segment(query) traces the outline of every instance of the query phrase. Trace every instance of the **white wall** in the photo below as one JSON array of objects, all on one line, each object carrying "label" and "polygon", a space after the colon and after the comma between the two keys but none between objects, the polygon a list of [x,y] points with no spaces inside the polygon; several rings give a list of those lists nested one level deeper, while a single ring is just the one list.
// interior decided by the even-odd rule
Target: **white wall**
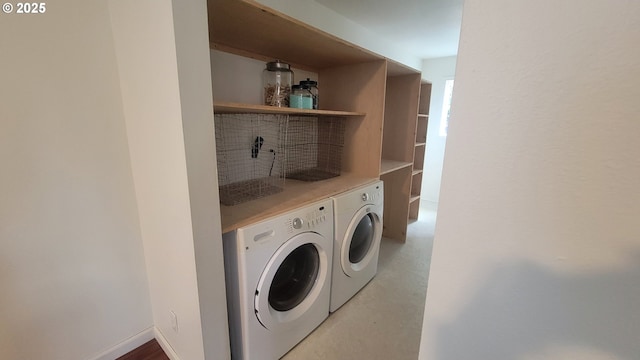
[{"label": "white wall", "polygon": [[[216,50],[210,50],[210,56],[211,70],[213,86],[213,96],[216,101],[225,102],[233,102],[249,104],[263,104],[262,83],[262,78],[266,63],[262,61]],[[293,84],[297,84],[302,80],[309,78],[318,82],[318,74],[313,72],[292,68],[294,76]],[[318,84],[320,88],[322,84]]]},{"label": "white wall", "polygon": [[173,0],[173,11],[181,108],[187,172],[199,300],[205,358],[213,360],[230,359],[229,337],[226,298],[220,206],[217,177],[217,166],[213,111],[213,100],[211,79],[211,70],[206,2],[198,0],[193,1]]},{"label": "white wall", "polygon": [[443,108],[444,92],[446,80],[454,78],[456,62],[456,56],[447,57],[423,60],[422,78],[430,82],[432,87],[427,135],[427,146],[425,155],[423,176],[422,180],[421,199],[436,204],[439,202],[439,196],[441,181],[443,163],[445,151],[446,137],[439,134]]},{"label": "white wall", "polygon": [[[130,151],[144,245],[154,322],[162,345],[175,359],[229,359],[229,354],[219,209],[217,191],[215,150],[206,11],[205,2],[192,2],[111,0],[110,6]],[[176,313],[178,326],[175,330],[170,315]]]},{"label": "white wall", "polygon": [[454,93],[454,104],[446,154],[426,307],[420,359],[636,359],[640,351],[640,227],[637,217],[640,212],[640,149],[638,144],[640,104],[640,47],[640,3],[629,1],[586,2],[577,0],[535,2],[500,0],[468,0],[465,5]]},{"label": "white wall", "polygon": [[0,359],[87,359],[98,355],[152,326],[148,287],[133,184],[108,10],[106,1],[47,2],[47,13],[38,15],[1,14],[0,27],[1,58],[0,91],[0,211]]}]

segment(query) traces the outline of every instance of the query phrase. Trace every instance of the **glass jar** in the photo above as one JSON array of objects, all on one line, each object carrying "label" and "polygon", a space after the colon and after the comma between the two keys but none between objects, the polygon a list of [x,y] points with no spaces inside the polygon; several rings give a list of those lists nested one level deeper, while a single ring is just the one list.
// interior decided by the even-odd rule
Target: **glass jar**
[{"label": "glass jar", "polygon": [[313,98],[311,93],[309,89],[301,85],[292,85],[292,92],[290,96],[290,108],[309,109],[313,109]]},{"label": "glass jar", "polygon": [[263,94],[264,104],[267,105],[281,107],[289,107],[289,97],[293,80],[293,72],[290,68],[290,65],[279,61],[280,60],[274,60],[276,61],[266,63],[266,67],[263,71]]},{"label": "glass jar", "polygon": [[317,81],[310,80],[310,78],[308,78],[305,80],[300,81],[300,85],[304,88],[306,88],[310,93],[312,97],[313,103],[313,109],[318,109],[318,85]]}]

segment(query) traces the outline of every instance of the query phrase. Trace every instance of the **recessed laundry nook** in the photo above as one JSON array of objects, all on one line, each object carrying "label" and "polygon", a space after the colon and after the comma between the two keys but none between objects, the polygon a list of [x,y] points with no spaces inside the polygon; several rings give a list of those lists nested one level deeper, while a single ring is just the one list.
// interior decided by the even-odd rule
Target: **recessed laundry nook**
[{"label": "recessed laundry nook", "polygon": [[[397,253],[388,249],[405,246],[408,224],[418,218],[431,88],[431,84],[423,81],[419,71],[312,27],[254,2],[209,0],[209,13],[216,150],[226,281],[231,356],[235,359],[280,359],[302,341],[313,341],[313,331],[330,318],[339,319],[346,313],[362,314],[347,305],[368,287],[375,289],[379,260],[388,264]],[[420,292],[422,297],[406,308],[421,313],[426,289],[426,277]],[[429,258],[430,249],[422,249],[422,255],[412,261]],[[419,335],[419,321],[412,319],[412,329]],[[305,106],[300,98],[292,101],[294,94],[309,98]],[[414,336],[411,348],[416,353],[419,337]],[[372,333],[385,327],[369,324]],[[374,303],[365,303],[362,309],[374,308]],[[415,293],[410,285],[402,291]]]}]

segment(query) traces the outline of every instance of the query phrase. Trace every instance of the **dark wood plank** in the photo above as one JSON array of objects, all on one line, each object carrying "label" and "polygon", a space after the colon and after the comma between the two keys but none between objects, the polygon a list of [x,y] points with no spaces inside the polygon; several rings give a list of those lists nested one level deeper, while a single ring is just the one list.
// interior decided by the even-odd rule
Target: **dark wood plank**
[{"label": "dark wood plank", "polygon": [[164,352],[159,344],[155,338],[128,353],[116,359],[117,360],[170,360],[168,356]]}]

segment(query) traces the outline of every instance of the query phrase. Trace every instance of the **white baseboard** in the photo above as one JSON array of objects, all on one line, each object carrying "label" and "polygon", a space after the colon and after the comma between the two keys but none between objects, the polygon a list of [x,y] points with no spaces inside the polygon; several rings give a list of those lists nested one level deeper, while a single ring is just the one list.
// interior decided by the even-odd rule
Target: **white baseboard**
[{"label": "white baseboard", "polygon": [[172,360],[181,360],[178,356],[169,344],[169,343],[166,339],[162,333],[158,328],[154,326],[153,329],[155,336],[155,337],[159,344],[162,348],[166,355]]},{"label": "white baseboard", "polygon": [[112,360],[124,355],[133,350],[153,339],[155,335],[154,331],[155,327],[153,326],[119,343],[96,356],[89,360]]}]

